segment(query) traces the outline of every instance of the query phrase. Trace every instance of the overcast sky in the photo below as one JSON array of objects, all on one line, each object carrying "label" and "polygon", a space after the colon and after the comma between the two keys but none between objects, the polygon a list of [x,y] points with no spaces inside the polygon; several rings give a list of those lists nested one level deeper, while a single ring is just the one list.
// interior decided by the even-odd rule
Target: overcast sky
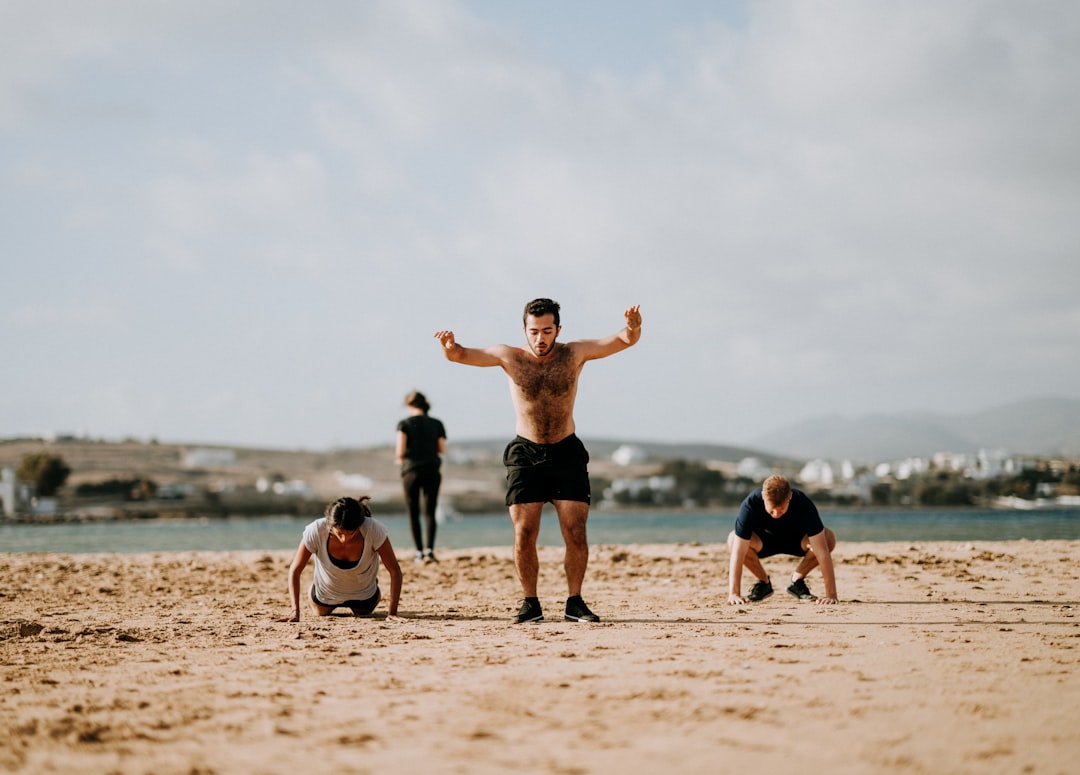
[{"label": "overcast sky", "polygon": [[1073,2],[891,2],[414,1],[297,3],[268,0],[0,0],[0,437],[64,430],[102,437],[319,449],[391,443],[406,391],[422,389],[453,439],[510,438],[514,419],[503,373],[446,363],[432,333],[450,327],[465,346],[522,343],[521,309],[530,298],[548,295],[563,304],[563,341],[617,332],[625,307],[640,303],[645,322],[639,346],[584,368],[576,415],[580,436],[746,444],[786,423],[822,415],[912,411],[969,412],[1032,396],[1080,396],[1080,4]]}]

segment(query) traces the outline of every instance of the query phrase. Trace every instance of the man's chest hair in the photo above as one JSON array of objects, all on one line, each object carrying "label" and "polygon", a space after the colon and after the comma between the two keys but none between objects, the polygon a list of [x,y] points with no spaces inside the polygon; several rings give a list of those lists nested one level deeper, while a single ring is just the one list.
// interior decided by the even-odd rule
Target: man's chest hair
[{"label": "man's chest hair", "polygon": [[577,365],[570,347],[563,345],[556,348],[551,354],[542,358],[537,358],[525,353],[520,353],[515,360],[514,369],[511,377],[526,398],[535,399],[547,396],[554,397],[569,393],[574,387],[578,371]]}]

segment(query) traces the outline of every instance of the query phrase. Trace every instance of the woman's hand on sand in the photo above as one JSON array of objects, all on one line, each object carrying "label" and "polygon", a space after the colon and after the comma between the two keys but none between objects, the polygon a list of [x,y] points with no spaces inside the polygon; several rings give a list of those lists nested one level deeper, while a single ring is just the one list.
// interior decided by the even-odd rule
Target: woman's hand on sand
[{"label": "woman's hand on sand", "polygon": [[835,597],[819,597],[816,601],[816,605],[834,605],[838,603],[838,599]]},{"label": "woman's hand on sand", "polygon": [[385,620],[392,622],[403,622],[407,621],[406,618],[396,614],[392,615],[388,614]]},{"label": "woman's hand on sand", "polygon": [[286,617],[282,617],[275,620],[275,621],[280,622],[300,622],[300,613],[298,610],[294,610],[290,616]]},{"label": "woman's hand on sand", "polygon": [[727,601],[728,605],[742,605],[746,604],[745,599],[738,595],[733,594],[729,594]]}]

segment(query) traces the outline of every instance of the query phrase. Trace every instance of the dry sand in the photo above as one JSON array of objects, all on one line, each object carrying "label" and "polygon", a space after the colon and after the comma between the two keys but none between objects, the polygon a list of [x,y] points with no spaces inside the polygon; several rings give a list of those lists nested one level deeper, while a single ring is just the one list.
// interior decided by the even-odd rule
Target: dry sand
[{"label": "dry sand", "polygon": [[519,592],[509,549],[445,551],[436,566],[405,564],[404,623],[385,622],[385,602],[373,618],[333,617],[278,624],[286,609],[287,552],[176,553],[148,555],[0,555],[4,585],[0,595],[0,770],[24,773],[502,773],[717,773],[1077,773],[1080,767],[1080,541],[841,544],[836,553],[841,605],[829,607],[796,602],[780,586],[794,564],[784,557],[766,561],[779,590],[770,600],[740,608],[725,605],[727,547],[707,545],[594,546],[585,597],[605,621],[595,626],[562,621],[561,547],[542,548],[541,595],[549,621],[533,625],[510,625]]}]

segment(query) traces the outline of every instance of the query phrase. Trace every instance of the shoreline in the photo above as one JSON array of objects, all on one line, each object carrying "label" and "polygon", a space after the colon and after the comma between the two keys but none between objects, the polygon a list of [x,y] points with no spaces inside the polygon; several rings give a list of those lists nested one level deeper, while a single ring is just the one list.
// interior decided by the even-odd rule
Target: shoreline
[{"label": "shoreline", "polygon": [[[0,525],[31,525],[118,522],[251,519],[274,517],[303,517],[320,514],[325,505],[323,501],[314,500],[303,502],[275,504],[275,508],[206,507],[180,508],[172,502],[166,507],[151,508],[144,504],[119,503],[64,509],[55,513],[0,515]],[[886,513],[907,514],[985,512],[1022,514],[1031,513],[1061,513],[1080,510],[1080,501],[1070,496],[1056,499],[1009,499],[1007,503],[999,501],[972,505],[913,506],[831,505],[825,509],[826,514]],[[614,506],[599,504],[591,508],[594,515],[612,514],[735,514],[739,504],[719,506]],[[489,503],[466,510],[455,509],[456,518],[467,519],[506,513],[501,501],[494,499]],[[384,517],[405,515],[403,503],[376,503]]]},{"label": "shoreline", "polygon": [[[101,552],[132,554],[146,552],[218,550],[294,550],[303,526],[316,517],[284,515],[272,517],[218,518],[100,521],[75,524],[51,523],[11,525],[0,522],[0,553],[43,553],[55,551],[83,554]],[[898,541],[1013,540],[1080,540],[1080,511],[1004,512],[997,511],[937,510],[901,512],[832,512],[825,521],[836,532],[841,544],[853,542],[889,543]],[[724,540],[733,521],[729,514],[709,510],[693,512],[596,512],[590,520],[589,539],[591,544],[714,543]],[[438,551],[512,544],[511,524],[505,513],[455,517],[439,524]],[[394,547],[403,555],[414,543],[405,514],[377,515],[388,528]],[[540,545],[563,546],[558,524],[551,514],[541,523]]]},{"label": "shoreline", "polygon": [[[717,544],[608,544],[593,546],[584,594],[603,622],[590,625],[562,621],[562,547],[541,547],[540,595],[547,619],[533,626],[508,624],[520,595],[509,546],[443,551],[435,565],[404,564],[403,623],[387,622],[384,601],[371,618],[303,616],[300,623],[275,622],[287,604],[286,573],[293,552],[257,550],[0,555],[0,571],[10,581],[0,593],[0,677],[8,691],[0,698],[0,769],[26,774],[76,771],[120,773],[288,772],[309,766],[313,749],[323,766],[344,772],[427,771],[436,773],[716,771],[718,761],[727,769],[797,767],[811,755],[816,769],[839,773],[995,772],[1065,773],[1080,754],[1080,614],[1080,540],[840,542],[835,553],[840,605],[801,604],[782,591],[758,605],[726,605],[727,549]],[[764,561],[775,582],[790,573],[793,558],[774,557]],[[821,590],[817,571],[808,578],[812,590]]]}]

